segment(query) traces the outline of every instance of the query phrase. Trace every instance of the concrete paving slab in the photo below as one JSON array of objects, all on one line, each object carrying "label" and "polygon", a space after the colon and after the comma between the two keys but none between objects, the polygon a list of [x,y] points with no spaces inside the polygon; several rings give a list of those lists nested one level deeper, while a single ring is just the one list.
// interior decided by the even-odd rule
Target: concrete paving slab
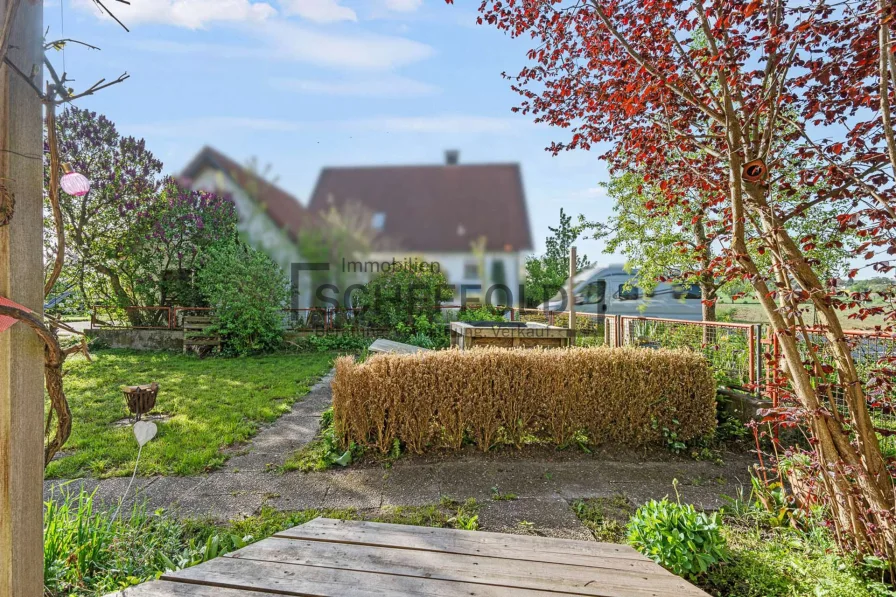
[{"label": "concrete paving slab", "polygon": [[289,473],[282,475],[274,475],[271,481],[266,484],[267,488],[264,505],[283,511],[290,511],[322,508],[329,488],[329,481],[321,475],[317,475],[301,473]]},{"label": "concrete paving slab", "polygon": [[440,478],[435,467],[405,467],[395,466],[385,473],[385,482],[383,487],[382,504],[392,506],[420,506],[438,503],[441,497]]},{"label": "concrete paving slab", "polygon": [[[57,480],[44,481],[44,500],[53,499],[58,502],[62,500],[66,492],[76,497],[82,489],[89,494],[94,494],[94,500],[97,505],[108,507],[115,507],[123,497],[130,481],[130,477],[120,477],[100,480],[93,479]],[[159,479],[155,477],[137,477],[131,486],[123,506],[127,507],[132,503],[136,492],[141,491]]]},{"label": "concrete paving slab", "polygon": [[515,500],[489,501],[482,504],[479,516],[480,529],[489,531],[522,534],[532,534],[544,536],[585,540],[593,540],[592,534],[578,519],[572,511],[567,501],[557,497],[547,497],[543,498],[523,498]]},{"label": "concrete paving slab", "polygon": [[329,488],[324,501],[324,508],[379,508],[382,503],[384,482],[384,471],[380,469],[338,471],[334,473],[324,474],[329,482]]},{"label": "concrete paving slab", "polygon": [[135,500],[146,504],[147,511],[151,512],[159,508],[168,509],[176,508],[181,501],[194,492],[207,480],[208,476],[197,476],[195,477],[162,477],[156,478],[155,482],[139,489],[135,496]]},{"label": "concrete paving slab", "polygon": [[192,494],[182,499],[172,511],[178,516],[184,518],[194,518],[207,519],[215,521],[224,522],[250,516],[259,512],[264,501],[264,494],[254,493],[245,493],[237,495],[198,495]]}]

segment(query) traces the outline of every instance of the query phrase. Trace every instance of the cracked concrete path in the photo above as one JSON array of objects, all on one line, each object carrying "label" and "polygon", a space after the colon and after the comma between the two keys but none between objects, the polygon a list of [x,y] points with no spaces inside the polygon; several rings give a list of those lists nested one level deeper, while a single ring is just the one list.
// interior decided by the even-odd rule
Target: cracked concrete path
[{"label": "cracked concrete path", "polygon": [[[416,506],[437,504],[444,495],[457,500],[474,498],[481,504],[480,525],[482,529],[509,532],[524,532],[571,538],[591,538],[590,532],[577,520],[570,507],[575,499],[624,495],[633,505],[675,494],[674,479],[682,500],[710,510],[724,505],[724,498],[750,489],[749,469],[755,461],[749,453],[725,453],[723,464],[673,457],[665,453],[596,451],[591,454],[537,450],[520,453],[513,450],[482,454],[470,449],[457,454],[401,458],[388,470],[377,464],[361,463],[348,468],[316,473],[276,472],[283,460],[316,437],[322,412],[331,404],[331,374],[323,378],[289,413],[259,432],[249,444],[229,450],[234,454],[220,471],[192,477],[137,477],[126,501],[125,512],[135,500],[145,501],[149,512],[164,507],[183,517],[207,518],[224,521],[254,514],[266,506],[280,510],[347,508],[371,510],[395,506]],[[116,505],[128,484],[129,478],[54,480],[45,481],[45,500],[59,494],[59,489],[96,491],[99,502]],[[516,499],[494,500],[495,493],[514,496]]]}]

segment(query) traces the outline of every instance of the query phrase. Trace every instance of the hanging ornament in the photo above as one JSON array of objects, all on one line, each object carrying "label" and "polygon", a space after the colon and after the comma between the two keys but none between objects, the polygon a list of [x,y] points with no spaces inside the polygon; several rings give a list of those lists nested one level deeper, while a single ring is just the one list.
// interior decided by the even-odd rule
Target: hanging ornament
[{"label": "hanging ornament", "polygon": [[80,173],[74,172],[69,164],[66,163],[62,166],[65,173],[60,180],[60,185],[67,194],[78,197],[86,195],[90,190],[90,183],[88,179]]}]

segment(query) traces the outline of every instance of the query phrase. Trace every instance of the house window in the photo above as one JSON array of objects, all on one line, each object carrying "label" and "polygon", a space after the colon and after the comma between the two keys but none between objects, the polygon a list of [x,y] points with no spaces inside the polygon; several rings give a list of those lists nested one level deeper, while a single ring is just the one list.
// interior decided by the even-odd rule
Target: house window
[{"label": "house window", "polygon": [[624,284],[620,284],[618,291],[618,296],[619,300],[636,300],[640,298],[640,289],[635,286],[628,287]]},{"label": "house window", "polygon": [[464,280],[479,280],[479,265],[475,262],[468,262],[464,264]]},{"label": "house window", "polygon": [[372,215],[371,221],[371,225],[373,229],[379,231],[383,229],[385,224],[386,214],[383,212],[377,212]]}]

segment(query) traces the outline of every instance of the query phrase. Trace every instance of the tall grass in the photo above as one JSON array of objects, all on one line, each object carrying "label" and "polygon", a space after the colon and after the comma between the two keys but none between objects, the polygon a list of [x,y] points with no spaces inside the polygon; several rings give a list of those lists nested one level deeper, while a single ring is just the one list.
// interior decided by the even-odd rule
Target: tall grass
[{"label": "tall grass", "polygon": [[247,544],[252,538],[233,535],[208,525],[179,522],[160,511],[149,513],[143,505],[135,505],[128,514],[113,520],[111,511],[99,506],[96,496],[82,489],[78,492],[65,491],[46,502],[44,513],[44,571],[45,595],[53,597],[67,595],[101,595],[156,578],[166,571],[179,569],[197,564]]}]

